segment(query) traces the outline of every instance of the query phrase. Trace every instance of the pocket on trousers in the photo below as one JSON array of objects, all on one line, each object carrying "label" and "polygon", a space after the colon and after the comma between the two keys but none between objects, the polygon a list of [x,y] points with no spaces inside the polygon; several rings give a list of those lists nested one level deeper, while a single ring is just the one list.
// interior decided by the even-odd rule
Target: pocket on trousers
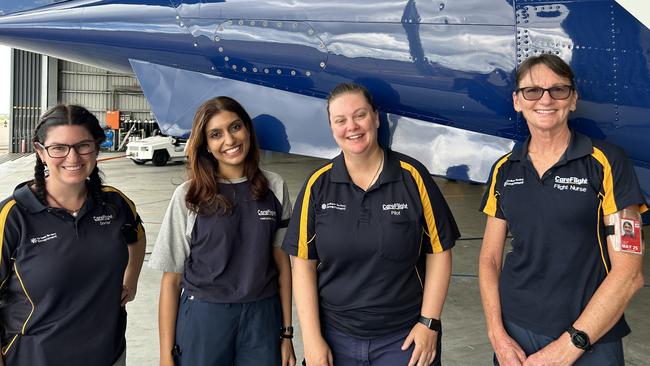
[{"label": "pocket on trousers", "polygon": [[175,348],[178,352],[182,352],[182,350],[186,344],[189,325],[190,321],[191,311],[193,301],[190,298],[192,297],[184,293],[179,300],[179,308],[177,314],[176,324],[175,343]]}]

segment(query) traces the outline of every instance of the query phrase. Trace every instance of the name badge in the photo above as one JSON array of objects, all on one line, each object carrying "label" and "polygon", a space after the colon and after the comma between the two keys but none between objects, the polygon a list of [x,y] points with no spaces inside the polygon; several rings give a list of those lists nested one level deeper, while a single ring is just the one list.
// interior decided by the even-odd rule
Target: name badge
[{"label": "name badge", "polygon": [[641,229],[640,221],[635,219],[621,219],[620,235],[620,245],[621,251],[629,253],[638,254],[642,254],[642,250]]}]

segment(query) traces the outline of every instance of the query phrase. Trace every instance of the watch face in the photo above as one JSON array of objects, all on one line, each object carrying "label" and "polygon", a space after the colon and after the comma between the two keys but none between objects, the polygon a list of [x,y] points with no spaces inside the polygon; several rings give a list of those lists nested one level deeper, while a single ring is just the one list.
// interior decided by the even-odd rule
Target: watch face
[{"label": "watch face", "polygon": [[578,331],[576,333],[572,335],[572,340],[575,346],[579,348],[584,348],[588,347],[589,343],[589,341],[588,337],[584,332]]}]

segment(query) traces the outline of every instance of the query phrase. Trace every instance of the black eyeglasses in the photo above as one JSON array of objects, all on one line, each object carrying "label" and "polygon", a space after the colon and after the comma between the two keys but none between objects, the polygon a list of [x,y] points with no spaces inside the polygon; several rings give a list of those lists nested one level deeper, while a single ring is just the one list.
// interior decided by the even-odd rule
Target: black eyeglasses
[{"label": "black eyeglasses", "polygon": [[97,148],[96,142],[91,140],[86,140],[72,145],[60,144],[56,144],[45,146],[38,142],[36,144],[45,150],[51,158],[62,158],[67,157],[72,147],[78,155],[87,155],[96,152]]},{"label": "black eyeglasses", "polygon": [[531,101],[535,101],[541,99],[544,93],[548,92],[551,98],[555,100],[563,100],[567,99],[575,88],[571,85],[558,85],[550,88],[532,87],[525,87],[516,89],[515,92],[521,92],[524,99]]}]

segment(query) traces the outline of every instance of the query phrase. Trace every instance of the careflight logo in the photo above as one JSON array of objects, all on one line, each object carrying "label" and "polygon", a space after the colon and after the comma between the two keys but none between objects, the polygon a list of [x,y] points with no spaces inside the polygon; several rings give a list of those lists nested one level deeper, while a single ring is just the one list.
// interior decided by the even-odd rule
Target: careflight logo
[{"label": "careflight logo", "polygon": [[588,178],[570,177],[566,177],[554,176],[554,183],[553,188],[562,191],[566,191],[587,192]]},{"label": "careflight logo", "polygon": [[382,210],[385,211],[390,211],[390,214],[398,216],[401,215],[402,210],[407,210],[408,208],[408,204],[406,203],[389,203],[387,204],[382,204]]},{"label": "careflight logo", "polygon": [[269,209],[265,210],[259,210],[257,211],[258,217],[261,220],[275,220],[276,218],[276,211]]},{"label": "careflight logo", "polygon": [[93,220],[99,224],[100,225],[107,225],[111,224],[111,220],[113,219],[113,215],[102,215],[98,216],[93,216]]},{"label": "careflight logo", "polygon": [[57,233],[51,233],[49,234],[48,234],[38,237],[31,238],[30,241],[32,244],[43,243],[58,238]]}]

